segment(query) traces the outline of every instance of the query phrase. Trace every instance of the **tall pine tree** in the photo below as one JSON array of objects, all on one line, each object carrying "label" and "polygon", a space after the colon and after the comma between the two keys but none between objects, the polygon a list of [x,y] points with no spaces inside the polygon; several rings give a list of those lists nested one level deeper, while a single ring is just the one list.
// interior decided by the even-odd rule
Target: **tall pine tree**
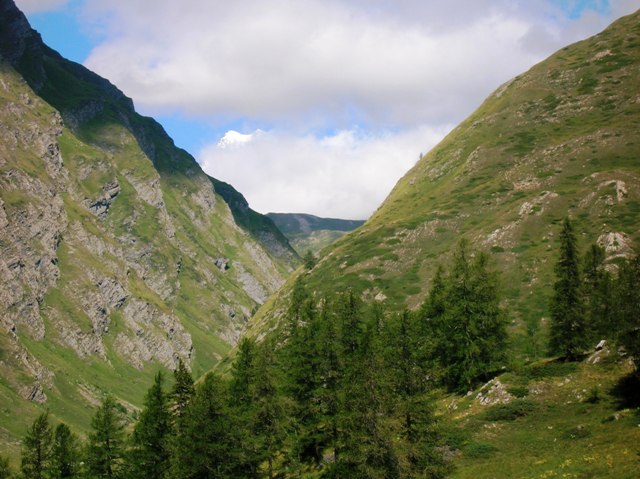
[{"label": "tall pine tree", "polygon": [[569,219],[565,218],[560,235],[560,254],[555,269],[557,279],[554,285],[554,290],[551,303],[550,346],[551,352],[570,360],[577,360],[585,350],[587,343],[587,328],[583,302],[578,250],[573,225]]},{"label": "tall pine tree", "polygon": [[165,477],[169,464],[169,439],[171,432],[171,416],[169,410],[167,396],[163,388],[164,379],[162,373],[158,372],[155,377],[153,384],[146,394],[144,401],[144,408],[135,426],[131,439],[131,449],[128,455],[129,466],[127,476],[132,479],[138,478],[142,479],[150,477],[161,479]]},{"label": "tall pine tree", "polygon": [[640,376],[640,255],[638,255],[623,264],[620,270],[619,277],[617,284],[617,307],[616,322],[619,330],[618,339],[635,362],[636,370],[636,374]]},{"label": "tall pine tree", "polygon": [[43,479],[47,477],[50,466],[51,460],[52,430],[48,420],[48,411],[38,416],[32,424],[23,440],[22,449],[22,454],[21,469],[24,479]]},{"label": "tall pine tree", "polygon": [[605,250],[594,243],[586,252],[583,263],[583,293],[587,326],[589,337],[593,342],[604,337],[610,337],[612,327],[614,306],[613,301],[612,279],[610,273],[604,269]]},{"label": "tall pine tree", "polygon": [[243,462],[240,457],[242,453],[238,436],[238,425],[233,422],[228,406],[228,397],[225,385],[217,376],[209,373],[197,388],[195,395],[186,410],[183,420],[182,430],[176,439],[171,460],[170,477],[178,479],[196,479],[213,478],[222,479],[240,477],[246,477],[246,471],[237,471]]},{"label": "tall pine tree", "polygon": [[182,359],[179,359],[177,367],[174,373],[174,384],[169,396],[169,405],[174,418],[176,428],[180,430],[180,425],[181,419],[186,412],[187,408],[195,393],[194,382],[191,374],[186,367]]},{"label": "tall pine tree", "polygon": [[79,441],[66,424],[62,423],[55,428],[53,436],[51,464],[51,468],[50,475],[51,479],[58,479],[80,477],[80,472]]},{"label": "tall pine tree", "polygon": [[506,324],[500,307],[496,275],[488,270],[488,257],[482,253],[475,254],[470,250],[467,240],[461,240],[454,254],[452,270],[446,281],[438,274],[426,303],[422,310],[428,328],[433,332],[432,349],[438,364],[443,383],[452,389],[462,392],[472,388],[475,382],[500,367],[505,356],[506,344]]},{"label": "tall pine tree", "polygon": [[124,451],[124,418],[119,406],[111,395],[107,395],[103,400],[100,407],[92,419],[91,423],[92,431],[89,435],[86,458],[86,464],[89,477],[96,478],[116,478],[121,477]]}]

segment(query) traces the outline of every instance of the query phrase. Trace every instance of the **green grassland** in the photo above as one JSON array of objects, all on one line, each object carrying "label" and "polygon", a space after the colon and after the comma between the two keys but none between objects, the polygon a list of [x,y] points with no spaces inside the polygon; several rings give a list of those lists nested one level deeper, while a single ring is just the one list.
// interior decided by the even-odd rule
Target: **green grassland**
[{"label": "green grassland", "polygon": [[[640,122],[640,76],[636,73],[640,64],[640,13],[619,20],[601,34],[565,48],[498,89],[477,110],[425,156],[398,183],[383,204],[361,228],[346,235],[324,251],[316,267],[306,278],[311,290],[355,288],[369,299],[384,297],[393,308],[416,308],[423,300],[438,264],[445,264],[459,237],[465,237],[478,249],[492,253],[492,261],[501,275],[504,307],[512,321],[513,342],[520,357],[537,358],[544,331],[541,321],[547,314],[560,221],[567,215],[574,220],[582,251],[607,233],[621,233],[628,244],[610,249],[609,256],[627,253],[640,238],[640,171],[638,133]],[[276,301],[258,311],[252,331],[272,328],[282,303]],[[279,295],[286,299],[287,290]]]},{"label": "green grassland", "polygon": [[630,367],[625,359],[612,354],[597,364],[581,363],[564,363],[548,360],[538,362],[514,372],[505,373],[497,378],[511,394],[511,401],[505,404],[482,405],[476,397],[481,391],[476,391],[465,397],[444,396],[440,401],[442,422],[446,433],[460,450],[453,460],[456,468],[451,478],[578,478],[582,479],[602,477],[624,479],[637,478],[640,449],[640,416],[636,406],[625,403],[625,396],[620,390],[629,377]]}]

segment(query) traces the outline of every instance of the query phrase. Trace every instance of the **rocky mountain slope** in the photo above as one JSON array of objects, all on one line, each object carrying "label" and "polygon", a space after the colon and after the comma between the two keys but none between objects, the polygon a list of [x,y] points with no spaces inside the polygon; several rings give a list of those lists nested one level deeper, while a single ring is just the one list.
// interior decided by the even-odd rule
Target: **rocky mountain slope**
[{"label": "rocky mountain slope", "polygon": [[364,224],[364,220],[349,220],[330,218],[321,218],[310,214],[292,213],[267,213],[267,216],[275,223],[279,230],[283,232],[297,252],[302,256],[307,250],[317,253],[340,237]]},{"label": "rocky mountain slope", "polygon": [[270,219],[251,211],[243,197],[230,186],[208,177],[189,154],[177,148],[158,123],[135,113],[132,101],[106,80],[48,49],[11,0],[0,0],[0,354],[0,443],[12,443],[42,407],[81,430],[87,426],[92,409],[106,389],[132,408],[139,403],[158,364],[172,369],[179,358],[188,363],[196,376],[212,367],[236,341],[253,311],[280,287],[298,261],[298,256]]},{"label": "rocky mountain slope", "polygon": [[[386,300],[393,308],[415,307],[422,302],[438,264],[444,264],[460,237],[466,237],[475,248],[491,252],[494,264],[501,273],[504,305],[512,322],[513,342],[523,354],[534,357],[541,352],[560,223],[567,214],[574,220],[583,250],[595,240],[606,249],[608,260],[632,253],[634,242],[640,239],[640,93],[640,12],[618,20],[599,35],[565,48],[497,89],[476,111],[424,157],[398,182],[393,191],[365,225],[325,250],[316,267],[306,277],[309,288],[317,290],[355,288],[369,299]],[[261,334],[277,323],[291,288],[286,287],[258,312],[252,325],[252,334]]]}]

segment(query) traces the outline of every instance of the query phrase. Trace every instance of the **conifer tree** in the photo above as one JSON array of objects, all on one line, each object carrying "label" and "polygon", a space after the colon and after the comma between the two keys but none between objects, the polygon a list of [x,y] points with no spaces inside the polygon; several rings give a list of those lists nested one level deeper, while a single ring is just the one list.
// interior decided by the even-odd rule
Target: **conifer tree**
[{"label": "conifer tree", "polygon": [[293,286],[287,315],[288,319],[288,335],[291,336],[295,335],[295,331],[301,324],[303,320],[304,308],[309,296],[303,281],[302,276],[298,276],[295,281]]},{"label": "conifer tree", "polygon": [[384,391],[382,373],[384,369],[378,343],[370,324],[361,330],[357,349],[354,353],[350,367],[346,370],[343,392],[345,396],[344,408],[340,415],[341,424],[339,441],[341,446],[333,466],[329,472],[329,477],[380,478],[391,479],[399,477],[400,471],[397,455],[390,440],[393,435],[392,429],[385,419],[385,414],[387,403]]},{"label": "conifer tree", "polygon": [[[406,460],[401,462],[406,465],[404,473],[407,477],[444,477],[447,467],[436,450],[437,442],[436,422],[433,415],[431,401],[429,397],[429,384],[428,377],[432,375],[430,362],[424,360],[421,344],[426,339],[420,334],[424,324],[423,316],[425,312],[424,309],[415,316],[406,311],[399,315],[391,323],[392,328],[387,335],[390,341],[387,364],[393,381],[392,388],[393,394],[390,399],[394,405],[394,410],[400,417],[402,426],[399,436],[405,440],[399,450]],[[436,277],[442,278],[441,271]],[[437,285],[440,279],[433,283]]]},{"label": "conifer tree", "polygon": [[50,475],[51,479],[58,479],[80,477],[80,452],[79,441],[66,424],[61,423],[54,430],[53,438],[51,464],[51,470]]},{"label": "conifer tree", "polygon": [[557,279],[554,285],[554,291],[551,303],[550,345],[551,352],[560,355],[569,360],[577,360],[586,348],[587,332],[582,295],[582,284],[580,275],[579,260],[577,249],[577,242],[572,224],[569,219],[565,218],[560,236],[560,254],[555,269]]},{"label": "conifer tree", "polygon": [[[452,389],[462,392],[471,388],[476,381],[486,374],[498,368],[504,359],[506,347],[506,326],[504,317],[499,307],[499,298],[497,288],[497,277],[488,268],[488,257],[480,252],[473,259],[467,240],[461,240],[454,255],[452,269],[443,291],[434,292],[424,309],[431,315],[430,326],[434,332],[433,351],[438,362],[444,384]],[[439,280],[433,284],[440,289],[444,283]]]},{"label": "conifer tree", "polygon": [[51,463],[52,430],[48,420],[48,412],[44,412],[35,419],[23,440],[22,449],[21,471],[24,479],[46,479]]},{"label": "conifer tree", "polygon": [[254,340],[246,337],[241,340],[238,348],[238,352],[232,366],[232,376],[230,388],[231,397],[233,402],[238,405],[247,406],[250,404],[253,394],[252,388],[254,387],[256,376],[255,353],[256,355],[256,344]]},{"label": "conifer tree", "polygon": [[285,441],[287,431],[285,426],[286,418],[285,406],[277,386],[277,381],[274,375],[276,370],[274,362],[273,343],[264,343],[258,350],[258,354],[256,358],[256,373],[255,386],[253,390],[253,399],[254,409],[252,431],[258,442],[259,460],[267,463],[267,477],[271,479],[275,476],[274,461],[278,453],[282,448]]},{"label": "conifer tree", "polygon": [[617,297],[617,317],[616,322],[619,330],[618,339],[625,348],[627,352],[635,362],[636,370],[636,374],[640,374],[640,254],[623,264],[621,267],[618,280],[616,285]]},{"label": "conifer tree", "polygon": [[240,457],[242,453],[238,436],[237,425],[232,420],[228,407],[228,398],[225,386],[218,377],[210,373],[196,389],[195,395],[189,405],[183,418],[183,428],[176,440],[171,461],[170,477],[178,479],[223,478],[247,477],[245,471],[238,471],[238,467],[242,464]]},{"label": "conifer tree", "polygon": [[[339,418],[342,408],[341,393],[343,373],[339,350],[339,342],[334,319],[330,309],[330,301],[325,298],[322,303],[320,318],[321,329],[318,344],[319,352],[318,375],[318,382],[315,396],[317,404],[320,429],[325,431],[326,444],[333,449],[334,459],[339,458],[340,453],[339,438]],[[374,322],[378,319],[374,315]]]},{"label": "conifer tree", "polygon": [[194,382],[192,377],[181,358],[179,359],[176,369],[174,372],[174,384],[169,397],[170,408],[175,418],[176,426],[178,428],[181,419],[184,415],[189,404],[195,393]]},{"label": "conifer tree", "polygon": [[121,477],[124,449],[124,418],[119,406],[111,395],[107,395],[103,400],[100,407],[92,419],[91,423],[92,431],[89,435],[86,458],[86,464],[89,477],[96,478],[116,478]]},{"label": "conifer tree", "polygon": [[304,256],[303,260],[305,269],[309,271],[310,270],[311,270],[315,267],[316,263],[316,258],[312,252],[311,250],[307,250]]},{"label": "conifer tree", "polygon": [[342,297],[338,307],[339,321],[341,328],[341,340],[344,359],[348,362],[349,358],[355,353],[358,348],[358,342],[361,331],[361,315],[362,305],[360,300],[352,289],[349,289],[346,294]]},{"label": "conifer tree", "polygon": [[289,338],[285,348],[280,353],[280,364],[286,364],[286,380],[285,389],[294,402],[293,415],[296,432],[298,436],[293,455],[296,459],[304,461],[310,460],[319,461],[321,457],[321,443],[317,434],[318,420],[318,405],[314,399],[318,386],[319,344],[319,323],[315,303],[312,298],[308,296],[301,309],[301,323]]},{"label": "conifer tree", "polygon": [[144,401],[144,408],[135,426],[131,439],[131,449],[128,455],[129,466],[128,471],[128,478],[146,478],[150,477],[161,479],[165,477],[169,464],[169,438],[171,431],[171,418],[168,406],[167,396],[163,389],[164,378],[161,372],[157,372],[153,384],[146,394]]},{"label": "conifer tree", "polygon": [[234,419],[239,426],[239,439],[241,443],[240,447],[242,454],[239,460],[251,476],[255,476],[261,460],[259,448],[260,440],[254,428],[256,419],[256,382],[258,378],[257,367],[257,345],[253,339],[243,338],[238,346],[238,352],[232,365],[231,378],[229,389],[230,410],[234,413]]},{"label": "conifer tree", "polygon": [[586,317],[586,325],[590,338],[595,341],[604,337],[610,337],[613,321],[613,302],[612,279],[610,273],[604,269],[605,254],[604,249],[594,243],[586,252],[583,263],[583,293]]}]

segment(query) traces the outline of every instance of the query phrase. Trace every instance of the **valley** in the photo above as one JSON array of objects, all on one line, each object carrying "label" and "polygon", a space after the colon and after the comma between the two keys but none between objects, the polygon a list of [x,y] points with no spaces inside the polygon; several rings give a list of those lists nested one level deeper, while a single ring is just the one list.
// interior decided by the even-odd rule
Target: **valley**
[{"label": "valley", "polygon": [[619,19],[596,36],[566,47],[501,86],[399,180],[387,198],[367,221],[325,218],[299,213],[258,213],[233,185],[207,175],[189,152],[179,148],[156,120],[137,114],[131,99],[105,79],[50,49],[11,0],[0,0],[0,478],[21,469],[25,477],[36,477],[29,454],[36,438],[48,448],[47,473],[55,477],[53,443],[62,423],[70,427],[65,442],[75,453],[73,477],[105,477],[99,417],[112,414],[114,477],[194,478],[198,477],[469,478],[636,478],[640,452],[639,343],[640,292],[640,11]]}]

